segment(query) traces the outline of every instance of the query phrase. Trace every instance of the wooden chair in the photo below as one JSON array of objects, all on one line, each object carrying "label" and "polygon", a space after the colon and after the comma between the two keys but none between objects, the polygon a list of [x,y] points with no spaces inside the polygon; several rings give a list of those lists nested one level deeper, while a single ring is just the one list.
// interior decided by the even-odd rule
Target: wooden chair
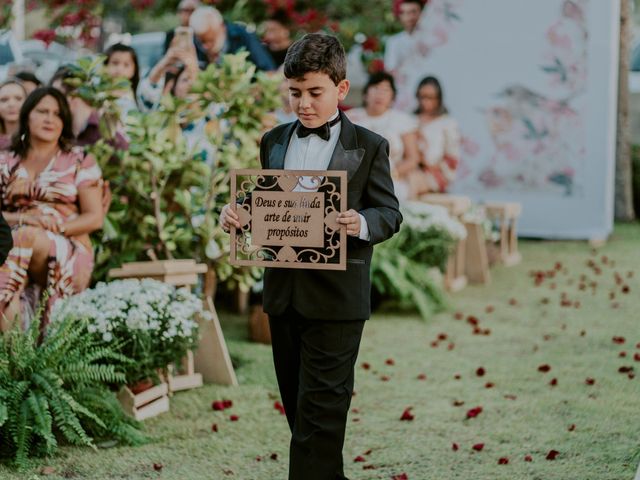
[{"label": "wooden chair", "polygon": [[498,223],[500,229],[499,252],[500,261],[507,266],[512,266],[520,263],[522,259],[521,255],[518,250],[518,244],[516,224],[522,210],[521,204],[517,203],[504,203],[494,202],[485,204],[488,217],[493,221]]}]

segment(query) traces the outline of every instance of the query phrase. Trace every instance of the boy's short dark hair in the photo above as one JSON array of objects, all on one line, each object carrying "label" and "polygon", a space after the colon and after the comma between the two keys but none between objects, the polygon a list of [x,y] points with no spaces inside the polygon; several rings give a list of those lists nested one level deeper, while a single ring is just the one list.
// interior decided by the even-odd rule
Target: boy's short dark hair
[{"label": "boy's short dark hair", "polygon": [[344,49],[339,40],[334,36],[316,33],[311,33],[292,44],[289,48],[284,61],[284,76],[289,79],[301,79],[308,73],[318,72],[327,74],[336,85],[346,78],[346,57]]},{"label": "boy's short dark hair", "polygon": [[410,4],[412,3],[418,5],[421,10],[424,8],[424,2],[421,0],[403,0],[399,3],[404,4]]}]

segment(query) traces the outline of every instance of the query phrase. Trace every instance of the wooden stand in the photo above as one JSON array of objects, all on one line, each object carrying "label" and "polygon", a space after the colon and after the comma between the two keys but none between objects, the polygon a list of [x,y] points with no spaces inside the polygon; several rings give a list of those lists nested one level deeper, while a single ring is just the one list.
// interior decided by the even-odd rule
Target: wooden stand
[{"label": "wooden stand", "polygon": [[518,250],[516,225],[517,219],[521,213],[521,204],[517,203],[487,203],[485,206],[489,218],[499,223],[500,231],[500,259],[503,264],[507,266],[512,266],[521,262],[522,257]]},{"label": "wooden stand", "polygon": [[[450,291],[454,292],[459,291],[465,288],[468,282],[466,273],[467,239],[462,239],[457,242],[453,253],[448,258],[445,274],[445,287]],[[462,216],[471,206],[471,201],[468,197],[443,194],[428,194],[420,197],[420,200],[426,203],[442,206],[446,208],[451,216],[456,217],[459,221]]]},{"label": "wooden stand", "polygon": [[266,344],[271,344],[271,335],[268,316],[263,310],[262,305],[257,305],[252,307],[249,319],[249,334],[251,341]]},{"label": "wooden stand", "polygon": [[482,225],[475,223],[465,223],[465,227],[467,231],[466,248],[466,259],[465,272],[470,282],[475,283],[487,284],[491,282],[491,277],[489,269],[489,261],[485,237]]},{"label": "wooden stand", "polygon": [[156,416],[169,410],[168,385],[164,382],[138,394],[133,394],[127,386],[123,386],[118,394],[118,398],[125,412],[139,421]]},{"label": "wooden stand", "polygon": [[[237,386],[238,384],[214,305],[212,299],[206,295],[205,300],[205,306],[213,316],[211,321],[199,321],[200,331],[200,342],[193,361],[194,370],[198,371],[204,380],[208,382]],[[125,264],[121,268],[111,270],[108,275],[113,278],[151,278],[178,286],[192,286],[198,283],[198,274],[207,273],[208,267],[204,264],[198,264],[193,260],[168,260],[166,261],[134,262]],[[173,377],[175,385],[186,385],[198,383],[196,379],[189,374],[183,380],[181,375]]]},{"label": "wooden stand", "polygon": [[172,365],[169,369],[168,380],[169,391],[172,393],[177,391],[201,387],[203,384],[203,378],[201,373],[195,373],[194,358],[193,352],[188,351],[186,356],[182,361],[182,367],[185,373],[174,375],[172,370],[174,370]]}]

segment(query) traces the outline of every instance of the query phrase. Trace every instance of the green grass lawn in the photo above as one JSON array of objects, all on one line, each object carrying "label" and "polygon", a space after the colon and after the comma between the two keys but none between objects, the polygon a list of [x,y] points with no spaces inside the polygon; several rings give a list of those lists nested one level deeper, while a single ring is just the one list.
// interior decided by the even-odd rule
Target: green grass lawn
[{"label": "green grass lawn", "polygon": [[[389,479],[404,472],[410,480],[453,479],[632,480],[640,460],[640,379],[618,371],[621,366],[633,366],[640,375],[640,347],[640,254],[640,225],[624,225],[617,228],[609,243],[594,255],[585,242],[521,242],[524,263],[514,268],[493,268],[490,286],[470,287],[450,297],[451,311],[424,322],[414,314],[378,313],[367,324],[357,366],[356,385],[344,451],[346,473],[352,480]],[[274,407],[277,391],[269,347],[246,341],[246,319],[222,313],[221,319],[240,384],[237,388],[210,385],[172,397],[171,412],[144,423],[152,443],[136,448],[80,449],[63,447],[59,456],[41,463],[28,474],[20,475],[0,466],[0,478],[142,479],[147,478],[273,480],[286,479],[288,456],[288,431],[285,419]],[[562,263],[554,278],[546,278],[540,286],[535,286],[530,270],[554,270],[557,261]],[[223,412],[211,411],[212,400],[232,399],[233,407]],[[490,329],[490,335],[474,335],[469,315],[477,317],[480,329]],[[399,418],[409,406],[415,419],[401,422]],[[467,411],[481,405],[482,413],[466,420]],[[42,466],[51,466],[55,473],[40,476]],[[559,452],[555,461],[545,459],[550,450]],[[622,285],[615,284],[614,271],[622,276]],[[484,443],[483,451],[475,452],[472,445]],[[612,337],[624,337],[624,344],[614,343]],[[551,367],[547,373],[539,371],[541,364]],[[508,465],[498,465],[501,457],[508,458]],[[592,259],[600,273],[586,264]],[[446,339],[432,345],[441,333]],[[154,463],[163,465],[160,471],[154,470]],[[232,414],[239,416],[236,422],[229,421]],[[627,271],[638,274],[627,279]],[[365,462],[353,462],[360,455]],[[211,432],[215,422],[219,432]],[[486,374],[478,376],[480,366]]]}]

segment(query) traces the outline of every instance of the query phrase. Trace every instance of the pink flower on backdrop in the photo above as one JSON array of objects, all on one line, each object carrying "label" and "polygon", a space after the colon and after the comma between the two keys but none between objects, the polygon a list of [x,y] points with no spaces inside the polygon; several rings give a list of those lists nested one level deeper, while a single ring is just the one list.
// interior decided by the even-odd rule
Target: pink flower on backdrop
[{"label": "pink flower on backdrop", "polygon": [[54,30],[50,29],[42,29],[44,30],[39,30],[33,34],[33,38],[41,41],[45,43],[47,47],[55,40],[56,34]]},{"label": "pink flower on backdrop", "polygon": [[438,26],[434,28],[433,32],[434,38],[435,36],[436,41],[433,47],[437,47],[445,45],[448,41],[448,39],[449,35],[447,30],[442,26]]},{"label": "pink flower on backdrop", "polygon": [[469,156],[475,156],[480,152],[480,147],[478,143],[474,141],[471,137],[465,136],[463,135],[461,139],[461,145],[464,153]]}]

